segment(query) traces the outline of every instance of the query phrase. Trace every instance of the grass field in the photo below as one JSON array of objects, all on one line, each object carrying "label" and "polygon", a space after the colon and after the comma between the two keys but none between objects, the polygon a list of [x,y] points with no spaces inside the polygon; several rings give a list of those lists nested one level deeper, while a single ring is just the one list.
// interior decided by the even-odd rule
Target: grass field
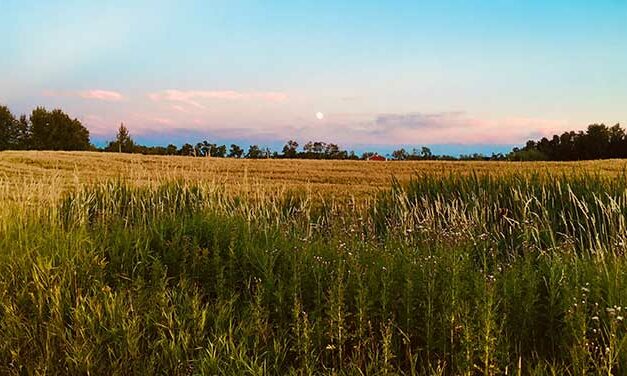
[{"label": "grass field", "polygon": [[235,189],[269,189],[292,188],[310,190],[314,193],[341,198],[370,196],[376,191],[389,188],[393,177],[402,182],[420,173],[445,174],[498,174],[505,172],[568,174],[587,172],[610,176],[621,175],[627,168],[627,161],[547,162],[524,163],[516,162],[395,162],[288,160],[260,160],[148,156],[121,154],[78,152],[45,152],[29,151],[25,152],[0,152],[0,182],[19,186],[32,185],[34,189],[42,186],[43,193],[57,193],[89,184],[114,180],[124,181],[134,185],[157,184],[174,180],[184,180],[190,182],[213,183]]},{"label": "grass field", "polygon": [[627,305],[627,179],[623,160],[578,163],[366,162],[195,159],[179,157],[149,157],[88,153],[0,152],[0,374],[133,374],[202,375],[220,374],[455,375],[627,375],[627,329],[623,318]]}]

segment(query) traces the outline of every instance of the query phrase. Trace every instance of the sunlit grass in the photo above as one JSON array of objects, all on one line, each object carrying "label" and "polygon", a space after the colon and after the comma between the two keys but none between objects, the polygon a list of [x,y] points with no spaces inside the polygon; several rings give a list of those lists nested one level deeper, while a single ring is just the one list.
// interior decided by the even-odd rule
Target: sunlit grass
[{"label": "sunlit grass", "polygon": [[[627,274],[626,249],[627,181],[618,162],[604,162],[609,172],[589,173],[590,165],[561,165],[550,173],[531,173],[531,167],[490,170],[481,164],[463,173],[455,166],[446,171],[435,164],[413,170],[412,175],[356,195],[317,189],[308,184],[265,184],[267,177],[249,175],[240,183],[153,173],[144,180],[135,172],[90,181],[82,168],[45,183],[29,175],[8,175],[1,181],[0,220],[0,374],[325,374],[488,375],[515,374],[620,375],[627,371],[627,340],[624,314],[627,309]],[[333,169],[331,162],[319,169]]]}]

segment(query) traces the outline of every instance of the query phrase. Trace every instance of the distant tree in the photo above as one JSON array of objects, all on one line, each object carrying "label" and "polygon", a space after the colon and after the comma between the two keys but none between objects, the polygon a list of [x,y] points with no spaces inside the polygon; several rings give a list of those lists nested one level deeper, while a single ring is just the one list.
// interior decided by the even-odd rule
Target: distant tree
[{"label": "distant tree", "polygon": [[609,156],[612,158],[622,158],[627,157],[627,143],[625,139],[625,131],[621,127],[619,123],[609,128]]},{"label": "distant tree", "polygon": [[27,149],[29,145],[30,130],[30,126],[28,119],[25,115],[21,115],[19,119],[16,118],[6,106],[0,106],[0,150],[18,150]]},{"label": "distant tree", "polygon": [[603,124],[590,124],[585,132],[581,131],[577,132],[571,131],[562,133],[560,136],[554,135],[551,139],[544,137],[537,141],[529,140],[523,149],[513,151],[508,158],[542,158],[550,160],[580,160],[610,158],[623,158],[627,157],[627,137],[623,128],[618,124],[608,127]]},{"label": "distant tree", "polygon": [[71,119],[69,116],[59,109],[48,111],[45,108],[39,107],[32,111],[30,119],[31,143],[31,147],[38,150],[90,150],[89,131],[76,119]]},{"label": "distant tree", "polygon": [[543,161],[549,159],[547,155],[543,153],[536,149],[524,149],[522,150],[518,150],[514,151],[507,156],[507,160],[518,161]]},{"label": "distant tree", "polygon": [[15,138],[15,148],[21,150],[25,150],[30,148],[31,136],[31,126],[28,117],[25,115],[21,115],[16,125],[15,134],[14,132]]},{"label": "distant tree", "polygon": [[[270,149],[266,147],[265,149],[262,149],[262,158],[270,158],[272,157],[272,153]],[[278,155],[278,154],[279,153],[275,154]]]},{"label": "distant tree", "polygon": [[392,152],[392,155],[393,159],[398,160],[404,160],[408,159],[409,155],[404,148],[402,148]]},{"label": "distant tree", "polygon": [[326,157],[326,158],[333,159],[342,159],[342,151],[338,145],[333,143],[327,143],[324,147],[324,153]]},{"label": "distant tree", "polygon": [[169,144],[166,148],[166,155],[176,155],[177,153],[177,147],[175,145],[171,144]]},{"label": "distant tree", "polygon": [[215,146],[217,145],[212,145],[211,152],[211,156],[213,157],[222,158],[226,157],[227,151],[227,149],[225,145]]},{"label": "distant tree", "polygon": [[194,154],[195,156],[204,157],[210,157],[211,155],[211,150],[214,145],[209,143],[207,140],[205,140],[201,142],[198,142],[194,148]]},{"label": "distant tree", "polygon": [[244,152],[244,151],[242,148],[235,144],[231,144],[231,146],[228,155],[229,158],[240,158],[243,156]]},{"label": "distant tree", "polygon": [[421,149],[421,156],[426,159],[430,159],[433,156],[431,151],[429,147],[423,146]]},{"label": "distant tree", "polygon": [[588,127],[586,134],[587,141],[588,157],[591,159],[596,159],[605,158],[609,157],[608,152],[609,148],[610,136],[608,128],[603,124],[593,124]]},{"label": "distant tree", "polygon": [[361,157],[362,160],[366,160],[371,157],[377,154],[378,153],[372,152],[364,152]]},{"label": "distant tree", "polygon": [[6,106],[0,106],[0,151],[3,150],[12,149],[16,141],[15,136],[15,129],[17,126],[17,120],[14,116]]},{"label": "distant tree", "polygon": [[178,152],[179,155],[186,156],[193,156],[195,155],[195,151],[194,146],[188,143],[185,143]]},{"label": "distant tree", "polygon": [[297,142],[293,140],[289,140],[283,148],[282,153],[283,153],[283,157],[288,158],[295,158],[297,155],[297,149],[299,145],[298,142]]},{"label": "distant tree", "polygon": [[258,145],[250,145],[248,151],[246,155],[246,158],[253,159],[265,158],[265,152],[261,149],[260,149]]},{"label": "distant tree", "polygon": [[313,142],[309,141],[303,147],[303,151],[306,153],[314,153],[314,149]]},{"label": "distant tree", "polygon": [[[105,149],[105,151],[113,152],[126,153],[133,153],[136,148],[135,144],[130,135],[128,128],[122,123],[121,123],[116,136],[115,140],[110,142]],[[144,150],[136,150],[143,154],[151,154],[144,146]]]},{"label": "distant tree", "polygon": [[323,142],[317,141],[313,143],[313,152],[317,154],[319,154],[323,153],[326,147],[326,144]]}]

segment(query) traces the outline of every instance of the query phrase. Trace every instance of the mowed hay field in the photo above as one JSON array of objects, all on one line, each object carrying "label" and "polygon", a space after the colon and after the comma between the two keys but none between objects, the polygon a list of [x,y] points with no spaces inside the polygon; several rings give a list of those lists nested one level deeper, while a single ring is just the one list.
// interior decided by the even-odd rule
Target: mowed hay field
[{"label": "mowed hay field", "polygon": [[627,374],[627,329],[624,318],[627,307],[627,182],[624,161],[560,163],[296,161],[288,160],[231,160],[87,153],[11,152],[0,156],[0,374],[233,375],[622,375]]},{"label": "mowed hay field", "polygon": [[221,185],[233,190],[268,189],[276,190],[281,188],[309,190],[316,195],[343,198],[372,196],[374,192],[390,188],[393,178],[403,182],[423,173],[446,175],[453,174],[464,175],[476,173],[481,174],[524,173],[577,174],[587,172],[609,176],[619,176],[627,170],[627,162],[619,160],[607,161],[566,162],[467,162],[413,161],[401,162],[298,160],[260,160],[182,157],[176,156],[150,156],[110,153],[80,152],[42,152],[38,151],[16,152],[0,152],[0,180],[2,184],[15,186],[16,191],[28,186],[45,194],[53,194],[95,183],[114,180],[123,181],[133,185],[157,184],[175,180]]}]

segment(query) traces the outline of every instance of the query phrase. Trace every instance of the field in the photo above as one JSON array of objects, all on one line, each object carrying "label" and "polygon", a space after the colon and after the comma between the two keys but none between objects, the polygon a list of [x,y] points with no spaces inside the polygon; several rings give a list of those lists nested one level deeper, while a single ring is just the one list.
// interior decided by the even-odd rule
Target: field
[{"label": "field", "polygon": [[435,375],[627,375],[627,329],[623,318],[627,305],[627,162],[621,161],[566,163],[452,162],[361,162],[274,160],[233,160],[84,153],[12,152],[0,155],[0,374],[134,374],[201,375],[224,374]]}]

